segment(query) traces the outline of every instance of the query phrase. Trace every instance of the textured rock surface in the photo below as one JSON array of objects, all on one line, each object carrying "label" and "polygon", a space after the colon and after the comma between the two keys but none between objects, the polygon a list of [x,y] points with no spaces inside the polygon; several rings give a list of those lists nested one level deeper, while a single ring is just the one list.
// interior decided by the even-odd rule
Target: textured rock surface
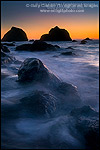
[{"label": "textured rock surface", "polygon": [[[63,109],[63,112],[67,107],[68,109],[73,106],[72,105],[76,106],[78,104],[79,107],[81,101],[76,88],[70,84],[63,82],[48,69],[39,59],[35,58],[27,58],[21,65],[21,66],[18,71],[18,82],[22,84],[31,84],[31,87],[33,87],[38,84],[42,85],[40,89],[45,89],[42,91],[46,91],[45,90],[49,92],[49,94],[52,93],[58,100],[57,102],[62,104],[60,105],[59,103],[59,109]],[[39,87],[36,89],[39,90]]]},{"label": "textured rock surface", "polygon": [[39,59],[35,58],[27,58],[22,64],[18,71],[18,80],[22,82],[35,80],[36,81],[40,81],[40,83],[43,79],[43,81],[49,78],[49,79],[51,78],[55,78],[56,80],[54,81],[58,80],[53,74],[49,72],[49,71]]},{"label": "textured rock surface", "polygon": [[30,96],[23,98],[20,100],[22,108],[25,110],[29,110],[31,112],[35,115],[40,115],[38,116],[44,115],[48,115],[46,116],[50,115],[55,112],[56,106],[56,97],[55,97],[51,94],[46,93],[42,91],[36,91],[35,93],[30,95]]},{"label": "textured rock surface", "polygon": [[94,109],[89,106],[84,106],[80,108],[73,109],[70,114],[73,118],[72,119],[73,121],[72,125],[74,125],[74,126],[78,133],[79,132],[81,135],[81,137],[82,135],[85,141],[86,147],[88,147],[90,149],[99,149],[99,113],[94,110]]}]

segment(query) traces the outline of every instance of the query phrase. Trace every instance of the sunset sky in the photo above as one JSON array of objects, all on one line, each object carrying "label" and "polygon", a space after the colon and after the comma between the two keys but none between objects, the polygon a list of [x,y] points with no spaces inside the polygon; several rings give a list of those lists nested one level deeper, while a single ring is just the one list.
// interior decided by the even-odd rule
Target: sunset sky
[{"label": "sunset sky", "polygon": [[42,4],[51,3],[67,3],[65,4],[73,3],[92,4],[99,5],[99,3],[98,1],[53,1],[43,1],[45,2],[37,1],[2,1],[1,4],[1,39],[5,33],[13,26],[21,28],[25,31],[28,37],[28,39],[38,39],[40,38],[42,34],[48,33],[51,28],[55,26],[60,26],[58,27],[63,28],[69,31],[70,34],[72,39],[82,39],[88,37],[90,38],[97,39],[99,38],[99,6],[98,7],[90,8],[92,7],[84,8],[84,12],[69,12],[61,13],[53,12],[55,13],[48,12],[46,13],[40,12],[40,9],[44,9],[44,7],[40,8],[34,7],[26,7],[26,4],[30,4],[28,5],[39,3],[37,4],[44,3]]}]

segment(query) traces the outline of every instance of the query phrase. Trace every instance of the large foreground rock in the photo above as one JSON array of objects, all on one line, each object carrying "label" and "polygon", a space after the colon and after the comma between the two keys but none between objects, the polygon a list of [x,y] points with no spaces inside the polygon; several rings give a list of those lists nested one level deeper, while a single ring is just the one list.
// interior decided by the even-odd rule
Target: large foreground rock
[{"label": "large foreground rock", "polygon": [[[67,110],[71,108],[73,105],[75,108],[77,104],[79,106],[81,101],[76,88],[70,84],[63,82],[48,69],[39,59],[35,58],[27,58],[21,65],[18,71],[18,82],[23,85],[25,86],[26,85],[31,86],[31,89],[34,89],[35,87],[35,90],[40,91],[42,90],[42,92],[47,93],[49,95],[53,95],[57,100],[57,104],[59,104],[59,109],[63,110],[63,111],[67,109]],[[30,97],[28,94],[27,98],[27,100],[29,96]],[[34,98],[33,99],[34,101]]]},{"label": "large foreground rock", "polygon": [[56,97],[49,93],[47,93],[43,91],[35,91],[34,93],[27,97],[25,97],[20,100],[20,105],[21,103],[22,109],[23,109],[27,111],[27,110],[31,112],[31,113],[40,117],[44,115],[47,116],[49,116],[55,113],[56,108],[56,104],[57,100]]},{"label": "large foreground rock", "polygon": [[39,51],[52,50],[56,50],[56,49],[60,47],[56,45],[47,44],[46,42],[45,42],[38,40],[36,40],[32,43],[34,44],[24,44],[16,47],[16,50],[21,51]]},{"label": "large foreground rock", "polygon": [[[54,114],[56,110],[56,105],[57,101],[56,97],[49,93],[42,91],[35,91],[33,92],[29,95],[18,100],[18,104],[17,104],[13,106],[8,106],[6,105],[2,106],[2,111],[3,111],[2,115],[4,119],[5,118],[7,117],[7,119],[16,118],[21,117],[19,116],[20,112],[21,111],[26,114],[25,117],[29,117],[33,116],[38,117],[49,117],[53,115],[54,115]],[[14,111],[17,113],[12,113]],[[4,111],[5,110],[7,111]]]},{"label": "large foreground rock", "polygon": [[[17,89],[20,89],[21,93],[17,95],[17,104],[15,100],[14,103],[16,105],[3,105],[2,109],[3,113],[2,111],[3,118],[9,119],[10,118],[14,119],[15,118],[19,118],[21,113],[23,116],[24,117],[30,118],[39,117],[53,117],[58,116],[64,113],[65,113],[66,116],[66,112],[73,108],[73,106],[75,107],[80,105],[80,99],[76,88],[70,84],[63,82],[48,69],[39,59],[35,58],[27,58],[22,64],[19,69],[18,72],[18,83],[17,81],[15,85],[15,81],[13,81],[13,84],[18,87],[14,87]],[[9,87],[10,89],[10,84]]]},{"label": "large foreground rock", "polygon": [[28,39],[26,33],[21,29],[16,27],[12,27],[4,36],[2,39],[2,41],[9,41],[7,42],[16,41],[28,41]]},{"label": "large foreground rock", "polygon": [[40,40],[43,41],[72,41],[72,40],[67,30],[63,29],[61,29],[57,26],[53,28],[49,31],[49,34],[45,34],[41,36]]},{"label": "large foreground rock", "polygon": [[52,80],[53,82],[53,77],[58,83],[59,79],[57,78],[51,73],[50,72],[39,59],[35,58],[27,58],[21,65],[18,71],[18,81],[23,82],[27,82],[31,81],[30,82],[34,80],[36,81],[40,81],[41,82],[45,80],[45,82],[48,78]]},{"label": "large foreground rock", "polygon": [[[89,149],[99,149],[99,113],[94,110],[94,109],[89,106],[84,106],[80,108],[73,109],[70,114],[72,116],[71,121],[72,126],[74,126],[74,127],[77,131],[77,133],[80,133],[83,138],[84,138],[86,147]],[[74,131],[73,132],[74,134]]]}]

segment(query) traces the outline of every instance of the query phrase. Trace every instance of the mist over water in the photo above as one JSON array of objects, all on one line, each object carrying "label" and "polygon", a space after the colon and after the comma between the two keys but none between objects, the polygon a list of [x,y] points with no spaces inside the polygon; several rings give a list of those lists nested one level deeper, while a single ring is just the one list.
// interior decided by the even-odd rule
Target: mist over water
[{"label": "mist over water", "polygon": [[[27,86],[22,85],[15,81],[18,79],[17,73],[21,63],[15,64],[17,63],[13,63],[1,68],[1,72],[4,76],[1,81],[1,102],[2,106],[1,107],[4,113],[2,113],[2,130],[1,134],[2,138],[1,137],[2,148],[7,149],[11,149],[16,148],[23,149],[43,149],[49,148],[51,149],[55,148],[60,149],[60,148],[65,149],[63,148],[72,149],[84,149],[85,147],[84,140],[82,136],[78,133],[73,125],[72,126],[73,122],[69,121],[71,119],[67,111],[64,114],[55,116],[52,118],[48,117],[48,119],[38,117],[32,114],[25,110],[20,111],[20,114],[17,113],[17,105],[19,104],[19,100],[26,96],[31,94],[33,90],[37,89],[37,88],[41,90],[41,85],[37,84],[35,88],[32,84],[27,84]],[[34,52],[19,51],[15,51],[15,47],[9,47],[11,53],[18,61],[23,61],[27,58],[37,58],[41,60],[47,67],[47,68],[63,81],[71,84],[77,87],[78,92],[81,100],[82,105],[89,105],[99,112],[99,43],[97,39],[92,41],[88,41],[87,44],[80,44],[80,42],[46,42],[51,44],[60,46],[62,48],[56,51]],[[71,51],[76,54],[72,56],[61,55],[61,52],[65,52],[67,51]],[[6,110],[11,114],[9,119],[9,117],[5,120]],[[32,43],[30,42],[16,42],[15,45],[20,45],[24,43]],[[11,113],[14,112],[14,114]],[[73,105],[72,108],[73,110]]]}]

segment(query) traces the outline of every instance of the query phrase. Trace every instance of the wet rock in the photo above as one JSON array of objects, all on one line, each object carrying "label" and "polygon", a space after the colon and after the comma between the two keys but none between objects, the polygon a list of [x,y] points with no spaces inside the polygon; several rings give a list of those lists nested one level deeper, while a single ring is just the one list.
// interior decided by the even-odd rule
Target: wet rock
[{"label": "wet rock", "polygon": [[83,40],[90,40],[91,41],[93,39],[87,38]]},{"label": "wet rock", "polygon": [[19,69],[18,74],[18,80],[21,81],[25,81],[23,82],[27,81],[38,80],[42,79],[43,76],[47,76],[48,75],[48,71],[47,70],[44,66],[42,62],[38,59],[33,58],[29,58],[24,61]]},{"label": "wet rock", "polygon": [[32,39],[30,40],[28,41],[30,42],[34,42],[34,40]]},{"label": "wet rock", "polygon": [[49,116],[53,114],[54,114],[54,113],[56,109],[56,101],[57,101],[56,97],[49,93],[45,93],[44,91],[36,91],[35,93],[28,96],[29,97],[22,98],[20,101],[20,105],[21,103],[22,109],[23,109],[27,111],[27,110],[32,113],[32,114],[42,116],[40,115],[44,116],[43,115]]},{"label": "wet rock", "polygon": [[70,114],[71,115],[75,117],[83,117],[81,116],[90,117],[90,116],[93,117],[98,116],[98,112],[97,112],[90,106],[84,106],[80,108],[73,109]]},{"label": "wet rock", "polygon": [[13,59],[8,55],[2,51],[1,52],[1,64],[3,64],[11,62]]},{"label": "wet rock", "polygon": [[36,40],[32,43],[34,44],[24,44],[16,47],[16,50],[20,50],[31,51],[40,51],[51,50],[55,50],[60,47],[56,45],[57,46],[50,45],[52,44],[46,44],[48,43],[38,40]]},{"label": "wet rock", "polygon": [[77,40],[72,40],[72,42],[77,42]]},{"label": "wet rock", "polygon": [[67,30],[63,29],[61,29],[57,26],[53,28],[49,31],[49,34],[45,34],[41,36],[40,40],[43,41],[72,41],[71,37],[70,36],[70,35]]},{"label": "wet rock", "polygon": [[54,77],[55,76],[51,73],[50,72],[39,59],[35,58],[27,58],[22,64],[18,71],[18,81],[21,81],[22,82],[35,80],[36,81],[41,81],[41,83],[43,79],[43,81],[45,80],[46,82],[46,79]]},{"label": "wet rock", "polygon": [[[81,101],[77,91],[76,87],[75,87],[70,84],[62,82],[59,78],[52,73],[39,59],[35,58],[27,58],[21,65],[21,66],[18,71],[18,82],[23,85],[31,84],[30,86],[34,88],[36,84],[36,88],[38,84],[41,85],[40,91],[43,87],[44,91],[48,91],[57,98],[57,103],[59,106],[59,110],[61,109],[63,111],[70,108],[74,105],[74,107],[76,107],[77,103],[79,107]],[[37,89],[38,91],[39,89],[40,85]]]},{"label": "wet rock", "polygon": [[74,53],[70,51],[71,52],[63,52],[60,54],[65,55],[76,55]]},{"label": "wet rock", "polygon": [[5,54],[1,49],[1,57],[4,57],[8,55],[6,54]]},{"label": "wet rock", "polygon": [[3,118],[12,119],[19,118],[20,116],[21,111],[23,116],[24,117],[33,118],[34,116],[37,117],[51,117],[55,115],[56,108],[57,98],[51,94],[43,91],[37,91],[39,90],[35,91],[34,91],[30,94],[22,98],[17,101],[19,103],[15,104],[11,105],[13,104],[6,105],[8,104],[2,105],[2,116]]},{"label": "wet rock", "polygon": [[16,59],[14,57],[10,56],[9,55],[5,53],[1,50],[1,65],[12,62]]},{"label": "wet rock", "polygon": [[61,47],[57,45],[53,45],[57,48],[59,48]]},{"label": "wet rock", "polygon": [[90,149],[99,149],[99,120],[97,119],[98,120],[94,119],[84,119],[80,118],[82,119],[77,120],[76,127],[77,130],[84,136],[85,140],[86,147]]},{"label": "wet rock", "polygon": [[41,50],[39,51],[44,50],[55,48],[56,47],[50,44],[46,44],[48,43],[38,40],[34,41],[34,42],[32,46],[32,49]]},{"label": "wet rock", "polygon": [[10,51],[7,47],[2,44],[1,45],[1,50],[4,52],[10,52]]},{"label": "wet rock", "polygon": [[70,45],[70,47],[65,48],[68,49],[72,49],[73,51],[74,47],[73,49]]},{"label": "wet rock", "polygon": [[3,45],[10,46],[15,46],[14,43],[3,43]]},{"label": "wet rock", "polygon": [[16,41],[28,41],[28,39],[26,33],[21,29],[16,27],[12,27],[4,36],[1,41],[9,41],[7,42]]},{"label": "wet rock", "polygon": [[82,136],[84,137],[86,147],[90,149],[98,149],[99,147],[99,116],[98,112],[97,112],[92,108],[89,106],[83,106],[83,107],[72,110],[70,114],[74,119],[74,127],[76,128],[77,132],[79,132],[81,135]]},{"label": "wet rock", "polygon": [[[63,105],[60,107],[64,110],[66,110],[66,107],[68,111],[68,107],[70,111],[72,109],[72,105],[74,107],[78,106],[76,105],[80,106],[81,102],[79,95],[77,91],[77,89],[74,85],[73,87],[72,85],[65,82],[59,82],[61,83],[57,86],[56,90],[57,92],[57,96],[61,98],[59,99],[63,99],[61,100],[63,101],[61,105]],[[64,106],[63,104],[64,102]],[[66,106],[67,104],[67,108]]]},{"label": "wet rock", "polygon": [[15,50],[22,51],[33,51],[31,50],[32,44],[23,44],[18,46],[17,46]]},{"label": "wet rock", "polygon": [[80,44],[86,44],[88,42],[86,40],[82,40]]}]

